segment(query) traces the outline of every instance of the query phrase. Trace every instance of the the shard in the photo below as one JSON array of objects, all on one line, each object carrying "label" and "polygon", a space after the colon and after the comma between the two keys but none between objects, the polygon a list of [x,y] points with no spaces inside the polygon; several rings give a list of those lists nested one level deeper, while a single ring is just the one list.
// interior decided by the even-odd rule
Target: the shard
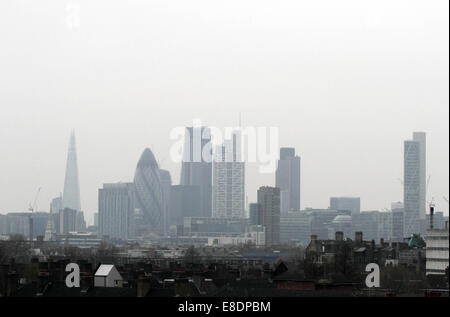
[{"label": "the shard", "polygon": [[81,211],[80,200],[80,194],[78,173],[78,169],[76,147],[76,143],[74,131],[72,131],[70,137],[69,147],[68,151],[66,169],[64,188],[63,197],[63,208],[69,208],[77,211]]}]

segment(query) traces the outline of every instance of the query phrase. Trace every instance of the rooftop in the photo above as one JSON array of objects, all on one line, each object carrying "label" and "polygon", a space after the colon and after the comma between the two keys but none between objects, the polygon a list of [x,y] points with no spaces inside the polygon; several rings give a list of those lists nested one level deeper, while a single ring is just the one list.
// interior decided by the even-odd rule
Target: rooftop
[{"label": "rooftop", "polygon": [[114,267],[114,265],[108,264],[102,264],[98,269],[95,274],[95,276],[107,276],[111,271]]}]

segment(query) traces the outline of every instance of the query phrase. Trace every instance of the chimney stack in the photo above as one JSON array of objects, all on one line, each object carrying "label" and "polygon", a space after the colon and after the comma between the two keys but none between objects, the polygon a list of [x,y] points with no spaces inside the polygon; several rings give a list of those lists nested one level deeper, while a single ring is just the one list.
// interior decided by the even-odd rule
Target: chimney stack
[{"label": "chimney stack", "polygon": [[335,240],[338,242],[342,242],[343,240],[344,235],[342,231],[339,231],[335,232]]}]

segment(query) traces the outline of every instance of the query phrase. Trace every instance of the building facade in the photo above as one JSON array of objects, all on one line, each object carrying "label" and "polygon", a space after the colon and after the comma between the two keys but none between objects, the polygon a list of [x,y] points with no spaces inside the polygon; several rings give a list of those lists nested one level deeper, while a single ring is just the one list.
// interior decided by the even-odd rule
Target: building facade
[{"label": "building facade", "polygon": [[100,237],[107,236],[111,238],[121,239],[125,240],[134,237],[134,195],[135,195],[133,183],[118,183],[114,184],[104,184],[102,188],[98,190],[98,230]]},{"label": "building facade", "polygon": [[300,157],[295,155],[295,148],[280,148],[280,158],[277,163],[275,186],[280,189],[280,209],[282,214],[292,210],[296,211],[300,210]]},{"label": "building facade", "polygon": [[299,243],[303,245],[308,245],[311,234],[311,226],[310,219],[306,212],[298,211],[291,211],[280,216],[280,243]]},{"label": "building facade", "polygon": [[211,132],[209,128],[205,127],[187,127],[185,131],[185,139],[183,151],[183,156],[181,172],[180,185],[191,186],[198,186],[200,190],[201,215],[204,217],[211,217],[212,211],[212,165]]},{"label": "building facade", "polygon": [[65,208],[59,211],[59,234],[67,234],[71,232],[76,232],[77,214],[77,210],[72,209],[68,208]]},{"label": "building facade", "polygon": [[426,187],[425,180],[425,134],[421,133],[415,132],[413,136],[413,140],[408,140],[404,142],[404,227],[404,235],[408,237],[421,232],[421,223],[425,221],[425,191]]},{"label": "building facade", "polygon": [[224,145],[218,147],[215,152],[213,166],[213,178],[212,213],[213,217],[230,218],[241,218],[245,217],[245,163],[241,161],[240,152],[240,133],[233,133],[231,140],[226,140]]},{"label": "building facade", "polygon": [[234,236],[239,236],[245,233],[248,223],[248,219],[237,218],[233,219],[229,218],[221,218],[199,217],[184,217],[184,228],[183,232],[185,236],[205,237]]},{"label": "building facade", "polygon": [[403,234],[404,226],[403,221],[404,213],[403,206],[400,207],[402,208],[394,208],[391,210],[392,216],[392,224],[391,241],[394,242],[402,242],[404,237],[404,232]]},{"label": "building facade", "polygon": [[259,188],[257,195],[258,203],[261,207],[261,213],[262,217],[260,225],[265,226],[265,237],[266,241],[265,245],[269,246],[280,243],[280,188],[264,186]]},{"label": "building facade", "polygon": [[252,225],[261,225],[262,221],[261,206],[257,203],[250,203],[249,206],[249,224]]},{"label": "building facade", "polygon": [[160,169],[160,174],[161,184],[162,194],[164,202],[163,219],[163,223],[164,235],[167,235],[168,230],[169,226],[169,216],[170,200],[170,196],[172,183],[171,176],[169,171]]},{"label": "building facade", "polygon": [[331,197],[330,200],[330,209],[334,210],[343,211],[350,211],[352,215],[355,214],[359,214],[360,212],[360,198],[358,197]]}]

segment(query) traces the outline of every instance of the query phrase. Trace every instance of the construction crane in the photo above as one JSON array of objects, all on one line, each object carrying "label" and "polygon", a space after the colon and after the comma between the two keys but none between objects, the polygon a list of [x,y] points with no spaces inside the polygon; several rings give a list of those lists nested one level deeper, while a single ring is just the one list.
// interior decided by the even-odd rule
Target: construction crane
[{"label": "construction crane", "polygon": [[29,238],[31,243],[33,240],[33,234],[34,236],[33,228],[34,224],[33,223],[33,212],[37,210],[37,201],[39,194],[41,190],[41,187],[39,187],[36,193],[33,204],[30,203],[29,206],[28,210],[30,211],[29,220]]}]

